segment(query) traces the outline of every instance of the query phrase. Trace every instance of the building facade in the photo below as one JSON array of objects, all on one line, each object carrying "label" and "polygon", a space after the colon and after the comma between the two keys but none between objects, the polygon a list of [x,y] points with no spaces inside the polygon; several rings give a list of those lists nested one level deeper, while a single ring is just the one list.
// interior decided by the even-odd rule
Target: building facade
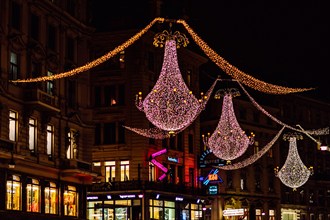
[{"label": "building facade", "polygon": [[91,155],[90,148],[93,142],[89,137],[93,134],[94,127],[83,119],[88,107],[88,102],[84,97],[88,95],[85,82],[89,78],[83,77],[50,81],[41,81],[33,83],[14,83],[13,80],[48,76],[71,69],[87,62],[89,58],[88,43],[93,30],[84,24],[89,19],[86,10],[88,1],[37,1],[5,0],[0,2],[0,66],[1,72],[0,101],[1,105],[0,116],[1,123],[0,130],[0,160],[1,178],[0,215],[2,219],[64,219],[69,218],[86,219],[86,192],[87,186],[97,174],[92,172]]}]

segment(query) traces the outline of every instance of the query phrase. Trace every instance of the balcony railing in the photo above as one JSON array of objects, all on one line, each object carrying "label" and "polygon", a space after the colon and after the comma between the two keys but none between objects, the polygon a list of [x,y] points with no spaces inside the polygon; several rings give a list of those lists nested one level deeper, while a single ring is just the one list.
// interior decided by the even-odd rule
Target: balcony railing
[{"label": "balcony railing", "polygon": [[33,88],[35,89],[30,89],[26,94],[26,98],[27,104],[31,104],[43,109],[43,110],[50,111],[54,111],[58,112],[60,111],[58,97],[56,96],[51,95],[46,92],[39,89],[37,89]]},{"label": "balcony railing", "polygon": [[2,151],[13,152],[14,150],[14,143],[10,141],[6,140],[0,139],[0,150]]}]

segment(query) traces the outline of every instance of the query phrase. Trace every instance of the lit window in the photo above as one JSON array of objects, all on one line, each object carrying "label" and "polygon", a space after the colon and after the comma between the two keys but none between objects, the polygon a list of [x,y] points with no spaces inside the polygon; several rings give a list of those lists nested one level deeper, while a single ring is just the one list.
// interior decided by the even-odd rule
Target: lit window
[{"label": "lit window", "polygon": [[53,155],[54,143],[54,126],[52,125],[47,125],[47,146],[46,144],[47,148],[47,155],[51,156]]},{"label": "lit window", "polygon": [[58,212],[57,206],[58,194],[57,188],[55,183],[51,182],[50,181],[46,187],[45,188],[45,192],[44,190],[45,196],[45,213],[50,214],[57,214]]},{"label": "lit window", "polygon": [[274,209],[270,209],[269,212],[269,220],[275,220],[275,210]]},{"label": "lit window", "polygon": [[125,68],[125,51],[121,51],[119,54],[119,58],[120,66],[121,69]]},{"label": "lit window", "polygon": [[129,161],[121,161],[120,164],[121,177],[121,181],[128,181],[129,179]]},{"label": "lit window", "polygon": [[[54,81],[50,80],[52,81],[47,81],[46,88],[46,92],[50,95],[54,95]],[[47,72],[47,76],[52,76],[53,74],[53,72],[49,71]]]},{"label": "lit window", "polygon": [[76,159],[77,157],[77,144],[78,132],[72,129],[69,129],[68,133],[67,131],[67,145],[68,143],[66,155],[67,159]]},{"label": "lit window", "polygon": [[36,149],[37,139],[37,123],[35,119],[31,118],[29,120],[29,151],[30,149],[33,153]]},{"label": "lit window", "polygon": [[78,194],[76,190],[76,187],[72,186],[68,186],[63,195],[64,207],[64,215],[69,216],[77,216],[78,212],[78,206],[77,208],[78,202]]},{"label": "lit window", "polygon": [[19,75],[19,61],[18,54],[13,52],[11,52],[10,55],[10,72],[9,77],[11,80],[15,80],[18,79]]},{"label": "lit window", "polygon": [[115,179],[115,161],[105,161],[105,172],[106,180],[104,181],[109,182],[116,180]]},{"label": "lit window", "polygon": [[17,140],[18,120],[18,116],[17,112],[13,111],[10,110],[9,113],[9,138],[11,141],[15,141]]},{"label": "lit window", "polygon": [[153,163],[149,162],[149,181],[155,181],[155,167]]},{"label": "lit window", "polygon": [[27,211],[30,212],[40,212],[40,192],[41,192],[40,188],[39,181],[35,179],[29,179],[29,182],[26,187],[27,192]]},{"label": "lit window", "polygon": [[6,201],[6,209],[11,210],[21,210],[21,197],[22,193],[21,189],[22,185],[20,179],[20,177],[16,175],[13,175],[8,178],[6,185],[6,196],[7,194]]}]

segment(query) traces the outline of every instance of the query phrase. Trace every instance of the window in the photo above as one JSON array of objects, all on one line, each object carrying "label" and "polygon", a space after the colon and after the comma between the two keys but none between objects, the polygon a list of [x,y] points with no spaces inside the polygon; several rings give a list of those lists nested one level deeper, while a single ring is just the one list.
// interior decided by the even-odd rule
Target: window
[{"label": "window", "polygon": [[77,157],[77,146],[78,148],[77,144],[78,132],[76,130],[70,129],[69,130],[67,133],[67,148],[66,155],[67,159],[76,159]]},{"label": "window", "polygon": [[241,172],[240,183],[240,187],[241,191],[246,191],[247,189],[247,184],[246,186],[247,182],[247,176],[245,172],[243,171]]},{"label": "window", "polygon": [[33,39],[38,41],[39,40],[40,28],[40,20],[38,16],[34,14],[31,14],[30,17],[30,27],[29,31],[30,31],[29,33],[31,38],[33,38]]},{"label": "window", "polygon": [[15,80],[19,78],[19,59],[18,54],[14,52],[10,52],[10,64],[9,77],[11,80]]},{"label": "window", "polygon": [[49,24],[48,27],[48,31],[47,46],[48,48],[54,51],[56,51],[56,42],[57,38],[56,31],[56,27],[53,27],[55,26]]},{"label": "window", "polygon": [[69,37],[68,36],[66,43],[66,58],[71,61],[74,61],[74,50],[75,48],[74,43],[74,39],[73,39]]},{"label": "window", "polygon": [[106,180],[104,181],[108,182],[115,181],[115,173],[116,169],[115,168],[115,163],[116,165],[115,161],[105,161],[105,174]]},{"label": "window", "polygon": [[261,209],[257,209],[255,210],[256,216],[256,220],[261,220],[262,218],[262,214]]},{"label": "window", "polygon": [[18,140],[17,139],[18,125],[18,116],[17,112],[10,110],[9,113],[9,140],[14,141]]},{"label": "window", "polygon": [[203,216],[202,211],[202,205],[200,204],[191,204],[191,220],[195,220],[202,219]]},{"label": "window", "polygon": [[27,193],[27,211],[30,212],[40,212],[40,204],[41,204],[40,200],[41,196],[40,195],[41,191],[40,189],[39,180],[31,178],[27,180],[29,181],[28,182],[26,187]]},{"label": "window", "polygon": [[187,70],[187,86],[190,87],[191,87],[191,85],[192,79],[191,81],[192,77],[192,71],[191,70]]},{"label": "window", "polygon": [[122,161],[121,160],[120,165],[121,181],[128,181],[129,179],[129,161]]},{"label": "window", "polygon": [[47,125],[47,138],[46,142],[47,140],[46,147],[47,155],[52,156],[53,156],[54,146],[54,126],[52,125]]},{"label": "window", "polygon": [[125,68],[125,51],[121,51],[119,54],[119,56],[120,68],[123,69]]},{"label": "window", "polygon": [[182,151],[183,149],[183,135],[184,134],[180,133],[176,135],[177,143],[177,150]]},{"label": "window", "polygon": [[123,127],[124,123],[125,122],[119,121],[121,122],[113,122],[104,124],[103,135],[104,141],[103,139],[103,144],[121,144],[125,143],[125,128]]},{"label": "window", "polygon": [[17,30],[20,30],[21,22],[21,8],[19,4],[13,1],[11,3],[11,27]]},{"label": "window", "polygon": [[[125,103],[125,86],[123,85],[109,85],[111,86],[106,86],[104,89],[104,106],[106,107],[115,106],[119,106],[117,105],[123,106]],[[100,97],[97,98],[100,99]]]},{"label": "window", "polygon": [[171,201],[156,200],[150,199],[149,202],[149,208],[150,218],[153,219],[165,219],[169,220],[176,219],[175,210],[175,202]]},{"label": "window", "polygon": [[52,182],[48,182],[45,187],[44,194],[45,192],[45,213],[48,214],[57,214],[58,212],[57,203],[58,205],[58,191],[55,183]]},{"label": "window", "polygon": [[22,188],[21,190],[22,184],[20,178],[18,175],[12,175],[8,177],[6,185],[6,196],[7,194],[6,201],[6,209],[11,210],[21,210],[21,204]]},{"label": "window", "polygon": [[[47,80],[46,87],[46,92],[50,95],[54,95],[54,82],[53,80],[49,80],[48,82]],[[52,76],[53,74],[54,73],[48,70],[47,72],[47,76]]]},{"label": "window", "polygon": [[269,209],[269,220],[275,220],[275,210],[273,209]]},{"label": "window", "polygon": [[76,105],[76,82],[73,80],[69,80],[68,83],[68,106],[72,108],[74,108]]},{"label": "window", "polygon": [[194,187],[195,186],[194,181],[195,183],[194,179],[195,181],[194,168],[189,168],[189,182],[191,187]]},{"label": "window", "polygon": [[37,123],[36,119],[30,118],[29,121],[29,150],[33,152],[37,151],[36,150],[37,140]]},{"label": "window", "polygon": [[155,167],[153,163],[149,162],[149,181],[156,181],[155,174]]},{"label": "window", "polygon": [[65,189],[63,194],[64,210],[64,215],[69,216],[77,216],[78,212],[78,194],[76,190],[76,187],[72,186],[67,186],[67,187],[66,191]]},{"label": "window", "polygon": [[33,78],[39,77],[41,73],[41,65],[40,63],[32,62],[31,63],[31,73]]}]

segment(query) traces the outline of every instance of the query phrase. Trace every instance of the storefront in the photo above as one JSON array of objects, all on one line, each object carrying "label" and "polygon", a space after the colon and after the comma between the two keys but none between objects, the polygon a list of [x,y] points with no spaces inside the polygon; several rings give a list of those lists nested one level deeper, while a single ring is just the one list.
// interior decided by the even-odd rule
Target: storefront
[{"label": "storefront", "polygon": [[87,219],[92,220],[143,220],[147,219],[154,220],[174,220],[178,219],[185,220],[198,220],[203,219],[203,209],[205,201],[199,198],[192,198],[192,196],[175,196],[160,192],[158,193],[152,192],[144,193],[141,192],[129,194],[125,193],[121,194],[108,193],[98,194],[96,193],[87,195]]}]

